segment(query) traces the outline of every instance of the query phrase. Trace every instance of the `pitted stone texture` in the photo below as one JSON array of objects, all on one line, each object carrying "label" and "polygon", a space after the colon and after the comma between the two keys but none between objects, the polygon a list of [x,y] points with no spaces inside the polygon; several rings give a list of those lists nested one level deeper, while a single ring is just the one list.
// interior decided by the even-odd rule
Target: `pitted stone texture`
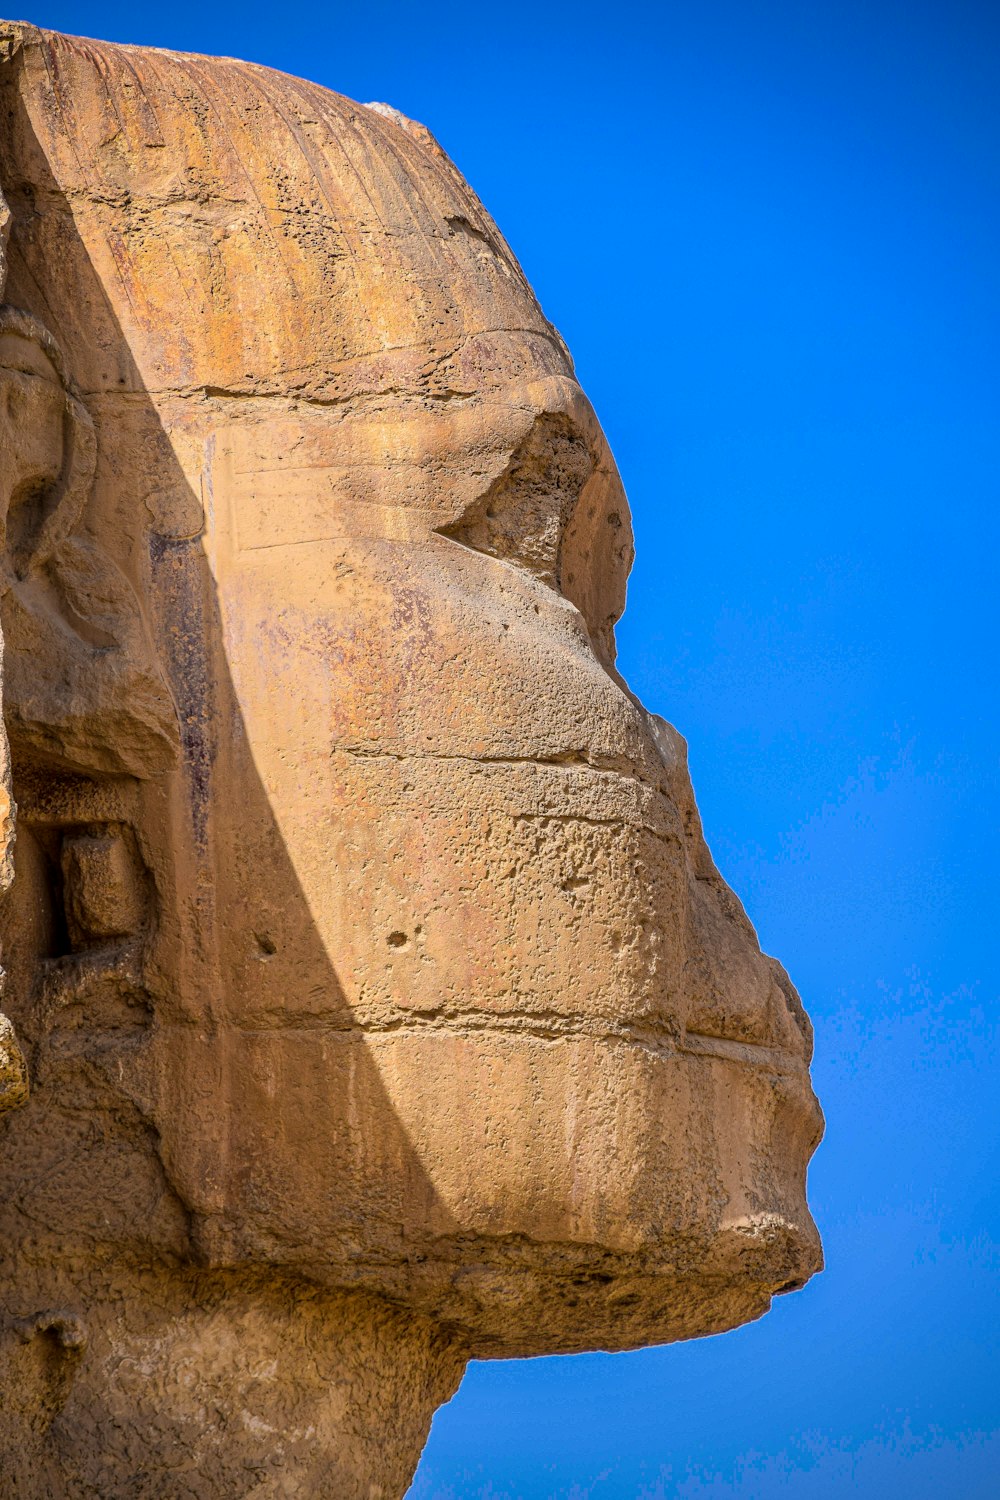
[{"label": "pitted stone texture", "polygon": [[7,1017],[0,1013],[0,1114],[27,1102],[29,1090],[26,1064],[11,1023]]},{"label": "pitted stone texture", "polygon": [[[705,846],[680,734],[644,710],[616,672],[614,638],[633,552],[628,506],[610,449],[564,349],[490,217],[428,132],[386,106],[365,106],[255,65],[86,42],[10,25],[0,48],[0,183],[11,211],[6,309],[0,309],[0,387],[34,404],[37,421],[4,426],[6,714],[19,816],[15,879],[2,911],[10,1012],[33,1062],[32,1102],[6,1120],[0,1155],[0,1285],[8,1313],[5,1446],[22,1495],[141,1497],[401,1496],[436,1405],[452,1391],[464,1358],[638,1346],[721,1331],[757,1316],[821,1264],[804,1181],[821,1122],[809,1080],[810,1027],[787,974],[767,956]],[[87,1329],[86,1345],[62,1341],[67,1318]]]}]

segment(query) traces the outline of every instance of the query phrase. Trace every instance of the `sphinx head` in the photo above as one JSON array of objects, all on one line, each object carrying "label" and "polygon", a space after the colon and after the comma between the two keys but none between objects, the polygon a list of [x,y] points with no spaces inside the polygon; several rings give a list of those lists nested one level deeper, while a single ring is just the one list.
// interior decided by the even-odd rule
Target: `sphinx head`
[{"label": "sphinx head", "polygon": [[[68,942],[107,978],[125,936],[149,1030],[118,1083],[153,1127],[157,1158],[187,1217],[185,1253],[207,1267],[269,1266],[331,1286],[366,1288],[449,1323],[477,1353],[525,1353],[645,1343],[718,1330],[761,1313],[774,1293],[802,1283],[820,1262],[803,1186],[820,1119],[808,1078],[809,1028],[796,994],[714,866],[701,832],[680,735],[638,703],[615,669],[614,634],[633,552],[627,501],[606,441],[563,348],[491,220],[426,131],[383,107],[365,107],[250,65],[147,54],[58,43],[69,113],[22,64],[4,185],[15,215],[11,278],[25,292],[44,283],[66,361],[91,399],[100,452],[89,526],[132,576],[150,645],[170,686],[181,746],[171,765],[147,763],[116,784],[116,818],[144,895],[137,930]],[[26,493],[57,478],[61,387],[45,342],[0,327],[0,417]],[[48,219],[17,237],[27,186],[47,187]],[[95,770],[81,764],[69,834],[79,839]],[[107,98],[128,123],[127,139],[100,133]],[[34,788],[44,770],[26,750],[22,772]]]}]

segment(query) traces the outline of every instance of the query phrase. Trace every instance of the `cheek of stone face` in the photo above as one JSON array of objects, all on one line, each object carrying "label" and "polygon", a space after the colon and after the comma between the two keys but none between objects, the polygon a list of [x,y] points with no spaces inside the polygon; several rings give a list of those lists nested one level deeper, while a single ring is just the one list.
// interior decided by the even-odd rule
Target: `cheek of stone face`
[{"label": "cheek of stone face", "polygon": [[390,765],[380,771],[336,756],[332,790],[338,809],[330,830],[333,880],[314,893],[314,915],[328,936],[348,1002],[362,1024],[387,1024],[413,1012],[498,1019],[517,1017],[564,1032],[581,1025],[597,1030],[638,1021],[680,1026],[685,954],[687,887],[681,843],[667,816],[628,780],[563,768],[450,764]]}]

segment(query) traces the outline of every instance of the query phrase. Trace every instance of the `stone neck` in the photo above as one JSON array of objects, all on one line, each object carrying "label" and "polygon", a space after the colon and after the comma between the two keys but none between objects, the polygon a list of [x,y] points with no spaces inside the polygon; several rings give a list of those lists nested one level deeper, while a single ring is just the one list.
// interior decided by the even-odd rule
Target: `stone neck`
[{"label": "stone neck", "polygon": [[70,1500],[101,1494],[107,1500],[273,1500],[287,1496],[327,1496],[337,1500],[401,1500],[413,1475],[436,1408],[455,1394],[467,1356],[437,1325],[365,1295],[322,1292],[311,1286],[248,1275],[165,1275],[152,1272],[108,1279],[61,1307],[23,1311],[8,1318],[0,1337],[0,1471],[16,1476],[21,1500],[42,1500],[55,1494]]}]

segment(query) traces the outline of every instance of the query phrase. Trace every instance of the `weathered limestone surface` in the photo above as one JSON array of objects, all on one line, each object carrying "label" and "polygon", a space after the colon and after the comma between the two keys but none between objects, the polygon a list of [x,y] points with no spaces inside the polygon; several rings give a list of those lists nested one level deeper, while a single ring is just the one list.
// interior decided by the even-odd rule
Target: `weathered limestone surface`
[{"label": "weathered limestone surface", "polygon": [[467,1357],[629,1347],[720,1331],[757,1316],[821,1264],[803,1187],[821,1121],[809,1081],[810,1027],[785,972],[766,956],[705,846],[678,733],[645,712],[614,670],[614,634],[633,552],[627,504],[609,449],[568,357],[496,227],[428,132],[384,105],[364,106],[258,66],[84,41],[0,25],[0,185],[10,212],[0,333],[3,697],[17,816],[13,882],[2,902],[5,998],[32,1080],[6,1022],[0,1025],[0,1104],[21,1103],[0,1125],[0,1495],[141,1500],[401,1496],[437,1406],[455,1390]]}]

